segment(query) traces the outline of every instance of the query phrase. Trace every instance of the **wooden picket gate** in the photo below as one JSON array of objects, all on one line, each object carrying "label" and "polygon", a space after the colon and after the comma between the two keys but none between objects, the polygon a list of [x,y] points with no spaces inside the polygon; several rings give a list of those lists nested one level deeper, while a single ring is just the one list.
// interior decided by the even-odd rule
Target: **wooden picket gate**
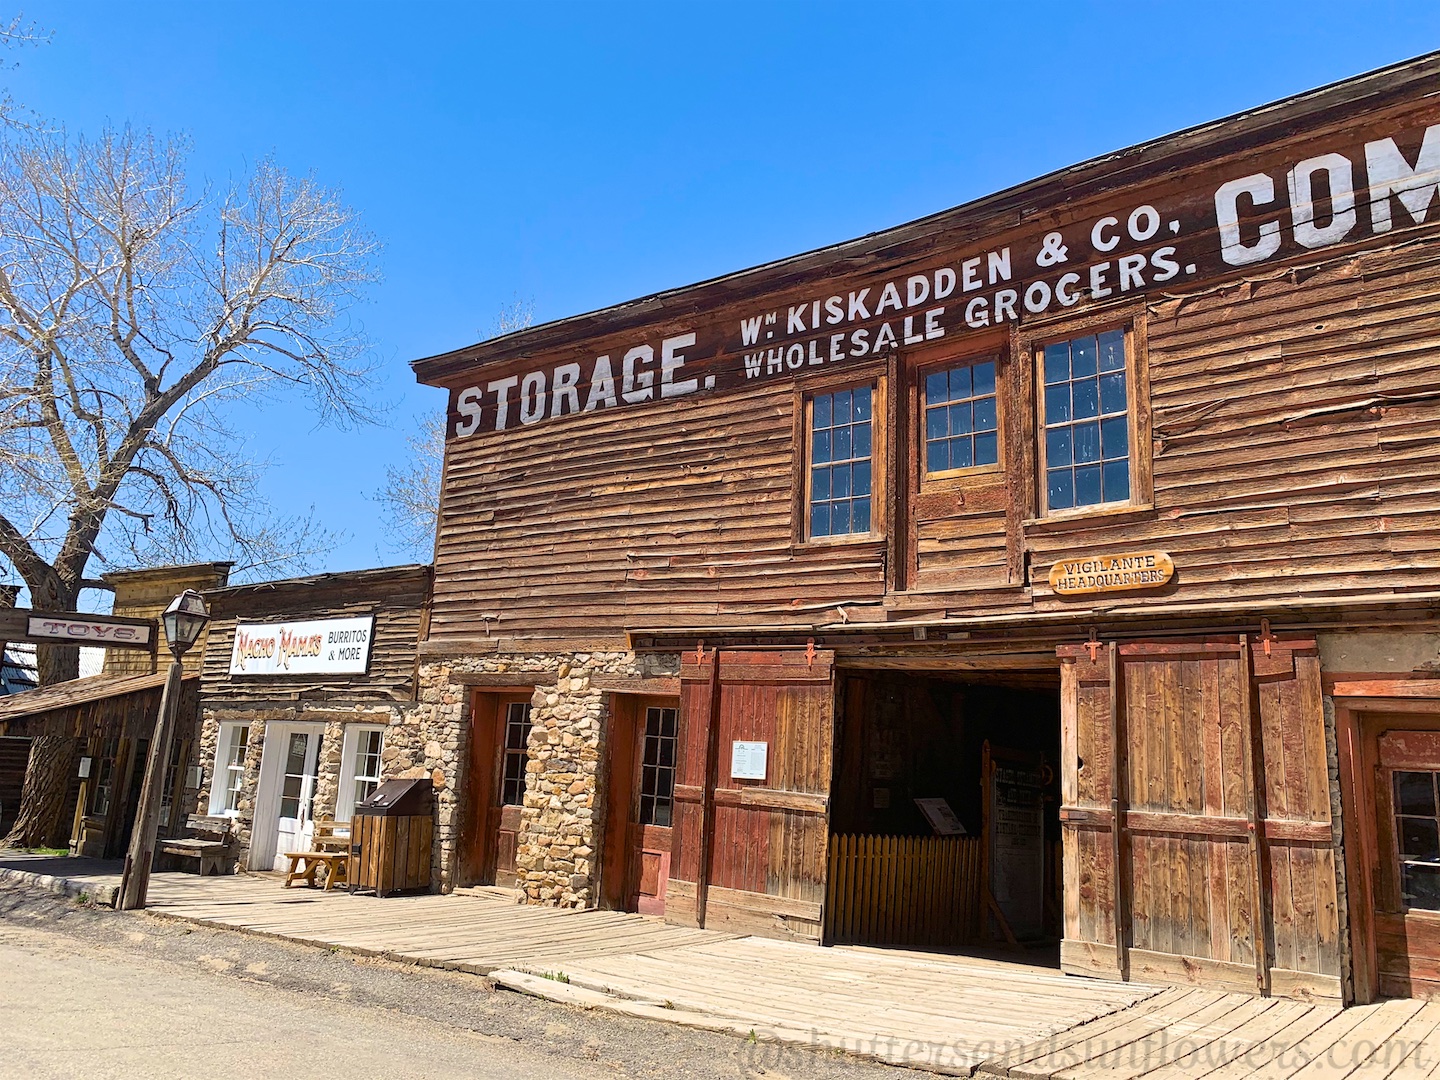
[{"label": "wooden picket gate", "polygon": [[980,936],[982,913],[982,846],[979,837],[906,837],[838,834],[830,837],[824,940],[830,944],[892,945],[919,948],[944,948],[973,942]]}]

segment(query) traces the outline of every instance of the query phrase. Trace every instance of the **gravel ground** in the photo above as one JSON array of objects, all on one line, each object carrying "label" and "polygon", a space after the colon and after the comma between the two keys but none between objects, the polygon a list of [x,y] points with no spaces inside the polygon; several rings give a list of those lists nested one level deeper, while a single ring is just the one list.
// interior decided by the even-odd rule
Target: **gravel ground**
[{"label": "gravel ground", "polygon": [[[237,985],[268,988],[267,1005],[281,995],[298,1011],[318,1001],[378,1018],[402,1019],[438,1042],[459,1032],[474,1037],[479,1057],[508,1052],[552,1062],[554,1075],[592,1074],[598,1069],[616,1076],[695,1078],[758,1077],[833,1080],[926,1075],[853,1059],[832,1051],[782,1046],[546,1002],[494,988],[487,979],[467,974],[416,967],[199,926],[161,917],[92,907],[45,892],[0,883],[0,957],[7,948],[35,948],[96,964],[128,967],[181,978],[203,995],[207,984],[227,993]],[[23,987],[9,994],[23,999]]]}]

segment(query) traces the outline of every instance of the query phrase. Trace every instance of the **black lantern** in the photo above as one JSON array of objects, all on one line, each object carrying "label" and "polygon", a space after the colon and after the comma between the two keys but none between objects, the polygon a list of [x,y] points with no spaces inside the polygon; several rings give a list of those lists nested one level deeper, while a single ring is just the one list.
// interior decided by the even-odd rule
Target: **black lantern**
[{"label": "black lantern", "polygon": [[163,613],[162,620],[171,651],[178,659],[194,645],[210,619],[208,608],[202,596],[194,590],[185,590],[173,600]]}]

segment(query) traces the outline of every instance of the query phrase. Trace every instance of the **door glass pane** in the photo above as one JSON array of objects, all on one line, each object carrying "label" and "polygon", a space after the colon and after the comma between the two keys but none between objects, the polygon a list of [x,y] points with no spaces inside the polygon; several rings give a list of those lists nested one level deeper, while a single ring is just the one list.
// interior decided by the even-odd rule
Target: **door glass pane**
[{"label": "door glass pane", "polygon": [[522,805],[527,784],[528,742],[531,726],[531,705],[527,702],[513,702],[507,705],[501,799],[502,805]]},{"label": "door glass pane", "polygon": [[1402,885],[1402,900],[1407,909],[1434,911],[1440,910],[1440,867],[1415,865],[1407,865],[1403,868]]},{"label": "door glass pane", "polygon": [[664,826],[670,826],[672,817],[672,799],[676,743],[677,709],[650,706],[647,710],[641,781],[640,819],[642,824]]},{"label": "door glass pane", "polygon": [[1404,908],[1412,910],[1440,910],[1440,818],[1437,814],[1436,771],[1398,770],[1392,773],[1392,784],[1402,903]]},{"label": "door glass pane", "polygon": [[[302,804],[309,798],[313,798],[313,790],[307,791],[314,786],[307,783],[307,769],[311,735],[296,731],[290,735],[287,748],[286,771],[282,784],[280,807],[280,817],[286,819],[299,819],[302,815]],[[304,810],[307,817],[311,809],[305,805]]]},{"label": "door glass pane", "polygon": [[1434,816],[1436,812],[1435,793],[1433,774],[1429,772],[1395,771],[1394,776],[1395,798],[1396,813],[1404,815],[1417,815]]}]

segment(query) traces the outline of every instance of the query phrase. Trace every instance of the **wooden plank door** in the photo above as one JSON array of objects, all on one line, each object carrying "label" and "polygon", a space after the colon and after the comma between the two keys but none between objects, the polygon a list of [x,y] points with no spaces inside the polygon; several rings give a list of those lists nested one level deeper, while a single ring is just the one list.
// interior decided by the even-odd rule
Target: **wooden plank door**
[{"label": "wooden plank door", "polygon": [[646,698],[617,694],[612,696],[607,744],[606,815],[599,896],[602,907],[663,916],[670,869],[674,808],[673,793],[676,771],[679,700],[672,698]]},{"label": "wooden plank door", "polygon": [[1062,660],[1062,814],[1065,937],[1061,963],[1067,970],[1143,981],[1182,982],[1338,1000],[1340,995],[1337,906],[1324,727],[1315,641],[1267,638],[1256,649],[1244,636],[1214,640],[1116,643],[1063,647]]},{"label": "wooden plank door", "polygon": [[499,767],[498,803],[491,808],[490,827],[496,838],[494,884],[511,888],[517,884],[516,859],[524,798],[528,780],[528,743],[531,726],[531,699],[527,696],[522,699],[506,699],[501,701],[496,726],[500,741],[496,754]]},{"label": "wooden plank door", "polygon": [[531,692],[506,693],[476,692],[471,706],[472,725],[466,802],[459,853],[458,880],[464,884],[491,884],[513,887],[517,884],[515,859],[526,785]]},{"label": "wooden plank door", "polygon": [[[743,649],[687,653],[682,661],[675,810],[666,915],[671,921],[775,936],[820,939],[828,844],[828,804],[833,752],[833,652],[811,649]],[[745,778],[736,766],[737,743],[749,745],[748,765],[753,769],[764,754],[763,777]]]},{"label": "wooden plank door", "polygon": [[630,822],[628,843],[630,875],[629,898],[632,910],[651,915],[664,915],[672,851],[674,807],[673,797],[678,749],[678,700],[646,699],[635,702],[636,755],[634,772],[635,810]]}]

